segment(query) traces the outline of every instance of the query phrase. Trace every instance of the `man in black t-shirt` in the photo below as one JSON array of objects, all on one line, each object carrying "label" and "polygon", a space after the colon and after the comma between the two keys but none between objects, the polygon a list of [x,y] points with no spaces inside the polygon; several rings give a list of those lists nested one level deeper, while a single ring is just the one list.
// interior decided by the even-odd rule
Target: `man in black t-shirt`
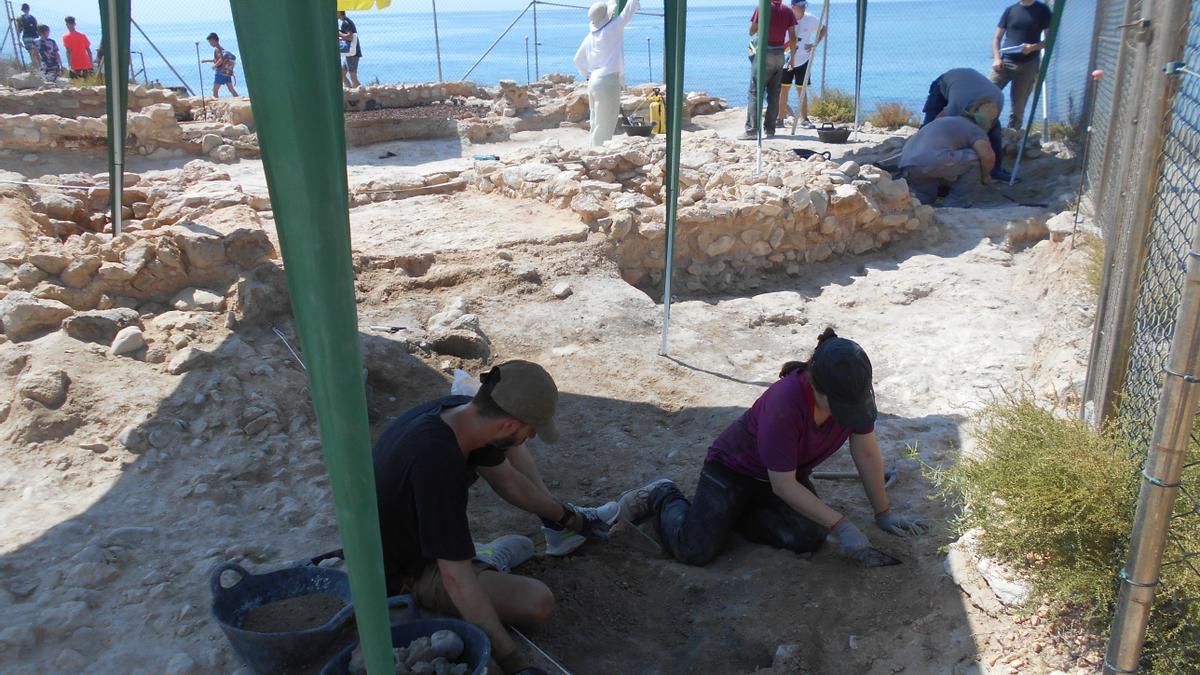
[{"label": "man in black t-shirt", "polygon": [[482,628],[492,640],[493,655],[505,673],[530,673],[502,623],[529,625],[545,622],[554,606],[554,595],[542,581],[503,572],[532,555],[532,543],[523,537],[507,537],[525,542],[527,549],[517,560],[495,562],[495,551],[480,557],[473,542],[467,516],[468,488],[480,476],[510,504],[593,539],[604,539],[617,514],[607,521],[596,509],[583,509],[557,501],[541,481],[525,442],[536,435],[551,443],[558,438],[553,418],[559,393],[553,379],[542,367],[527,361],[508,361],[482,375],[482,385],[475,397],[450,396],[417,406],[394,420],[374,445],[373,458],[388,594],[413,594],[422,606],[439,614],[458,615]]},{"label": "man in black t-shirt", "polygon": [[27,3],[21,5],[21,14],[14,19],[16,29],[20,32],[22,44],[28,52],[31,60],[31,70],[36,71],[42,70],[36,42],[39,38],[38,21],[30,12],[30,7]]},{"label": "man in black t-shirt", "polygon": [[362,55],[361,47],[355,23],[347,17],[345,11],[338,11],[339,20],[338,29],[339,51],[343,58],[343,83],[345,87],[359,87],[360,83],[357,75],[358,65]]},{"label": "man in black t-shirt", "polygon": [[989,79],[1002,89],[1011,82],[1009,128],[1018,129],[1022,127],[1026,103],[1037,81],[1040,69],[1040,51],[1046,46],[1042,35],[1050,26],[1052,10],[1040,0],[1021,0],[1005,10],[1000,19],[992,44],[993,66]]}]

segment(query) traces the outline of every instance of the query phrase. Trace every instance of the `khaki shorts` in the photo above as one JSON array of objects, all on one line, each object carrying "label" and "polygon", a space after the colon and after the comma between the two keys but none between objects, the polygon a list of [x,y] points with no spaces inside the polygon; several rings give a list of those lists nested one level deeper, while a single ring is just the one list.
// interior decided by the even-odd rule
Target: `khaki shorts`
[{"label": "khaki shorts", "polygon": [[[399,593],[413,595],[421,608],[443,616],[460,617],[459,612],[445,588],[440,570],[436,561],[432,561],[418,574],[404,578],[400,584]],[[472,568],[477,576],[483,572],[494,568],[477,560],[472,560]]]}]

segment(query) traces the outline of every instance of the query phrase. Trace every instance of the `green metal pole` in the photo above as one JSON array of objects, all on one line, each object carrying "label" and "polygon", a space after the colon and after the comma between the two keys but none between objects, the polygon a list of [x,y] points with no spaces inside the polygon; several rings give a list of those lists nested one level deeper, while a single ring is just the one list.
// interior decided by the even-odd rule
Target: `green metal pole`
[{"label": "green metal pole", "polygon": [[350,237],[341,73],[334,39],[335,0],[231,0],[231,4],[281,248],[300,342],[307,358],[307,373],[331,481],[339,528],[351,584],[357,626],[369,672],[375,675],[394,671],[357,322]]},{"label": "green metal pole", "polygon": [[1042,86],[1047,76],[1052,55],[1067,0],[1058,0],[1054,3],[1051,21],[1046,42],[1045,52],[1042,58],[1038,80],[1034,89],[1034,96],[1022,139],[1012,171],[1009,186],[1014,185],[1018,178],[1020,166],[1033,124],[1042,90]]},{"label": "green metal pole", "polygon": [[755,100],[753,104],[756,112],[757,146],[756,172],[761,172],[762,165],[763,124],[765,113],[763,104],[764,82],[766,71],[765,55],[767,46],[771,12],[771,0],[760,0],[758,11],[758,23],[757,44],[755,52]]},{"label": "green metal pole", "polygon": [[681,131],[683,112],[683,89],[685,54],[686,0],[667,0],[664,17],[668,49],[667,58],[669,67],[666,71],[668,112],[666,148],[666,234],[663,309],[664,313],[662,341],[659,354],[664,356],[668,355],[668,344],[675,231],[677,223],[681,144]]},{"label": "green metal pole", "polygon": [[122,230],[124,147],[127,133],[126,124],[130,37],[130,0],[99,0],[102,35],[101,41],[104,52],[104,71],[106,87],[107,139],[111,219],[114,236],[120,235]]},{"label": "green metal pole", "polygon": [[864,55],[867,6],[867,0],[858,0],[856,11],[856,60],[854,106],[855,113],[854,128],[858,130],[860,122],[860,102]]}]

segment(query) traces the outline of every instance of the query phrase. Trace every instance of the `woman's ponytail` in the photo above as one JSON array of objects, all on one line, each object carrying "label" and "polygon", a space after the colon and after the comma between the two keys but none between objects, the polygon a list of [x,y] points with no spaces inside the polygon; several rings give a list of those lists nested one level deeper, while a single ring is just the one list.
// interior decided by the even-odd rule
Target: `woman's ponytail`
[{"label": "woman's ponytail", "polygon": [[[811,359],[808,361],[789,361],[782,365],[779,376],[781,379],[794,372],[803,372],[808,369]],[[817,347],[814,353],[828,340],[837,337],[836,332],[831,327],[827,327],[817,338]]]}]

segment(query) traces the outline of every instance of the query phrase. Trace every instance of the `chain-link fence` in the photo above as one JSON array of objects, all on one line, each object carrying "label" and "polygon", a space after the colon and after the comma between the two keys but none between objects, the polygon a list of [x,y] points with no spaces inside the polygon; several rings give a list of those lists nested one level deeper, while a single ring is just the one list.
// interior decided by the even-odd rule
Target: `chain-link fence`
[{"label": "chain-link fence", "polygon": [[[522,83],[550,73],[575,73],[573,57],[587,26],[587,0],[503,0],[483,8],[466,0],[426,0],[393,4],[389,9],[348,13],[357,26],[362,51],[358,79],[364,84],[468,79],[488,86],[506,78]],[[991,66],[991,42],[1000,15],[1014,0],[916,0],[871,3],[867,20],[863,83],[864,118],[881,102],[902,102],[919,113],[931,81],[947,69],[968,66],[987,73]],[[171,9],[170,3],[134,3],[131,45],[136,81],[156,81],[167,86],[185,87],[195,94],[212,90],[212,66],[197,62],[213,56],[205,38],[211,31],[219,34],[224,48],[240,53],[227,0],[193,0]],[[749,21],[758,2],[753,0],[716,4],[695,2],[688,8],[685,89],[723,97],[733,106],[746,105],[749,82]],[[1082,114],[1094,18],[1088,2],[1069,4],[1047,81],[1044,111],[1052,121],[1073,122]],[[855,55],[855,4],[834,0],[829,9],[829,36],[814,58],[811,81],[815,89],[853,90]],[[625,32],[626,82],[631,85],[663,81],[663,0],[646,0]],[[71,7],[34,3],[35,13],[57,33]],[[93,3],[77,3],[81,29],[99,43],[99,20]],[[809,0],[808,13],[820,17],[823,0]],[[234,73],[243,94],[239,66]],[[281,30],[281,26],[263,26],[262,30]]]},{"label": "chain-link fence", "polygon": [[[1137,0],[1101,0],[1095,10],[1094,64],[1106,73],[1095,90],[1091,118],[1090,158],[1086,169],[1095,216],[1105,235],[1108,250],[1086,396],[1096,418],[1117,418],[1141,452],[1162,452],[1151,447],[1167,374],[1167,362],[1185,285],[1188,260],[1200,244],[1194,240],[1200,208],[1200,0],[1191,0],[1189,20],[1178,26],[1143,15],[1156,10]],[[1174,419],[1191,426],[1191,439],[1168,532],[1142,665],[1155,672],[1200,673],[1200,446],[1192,410]],[[1174,487],[1147,473],[1145,480],[1166,490]],[[1133,569],[1137,553],[1133,553],[1124,570]],[[1125,575],[1120,583],[1139,586]],[[1108,672],[1123,672],[1110,662]]]}]

